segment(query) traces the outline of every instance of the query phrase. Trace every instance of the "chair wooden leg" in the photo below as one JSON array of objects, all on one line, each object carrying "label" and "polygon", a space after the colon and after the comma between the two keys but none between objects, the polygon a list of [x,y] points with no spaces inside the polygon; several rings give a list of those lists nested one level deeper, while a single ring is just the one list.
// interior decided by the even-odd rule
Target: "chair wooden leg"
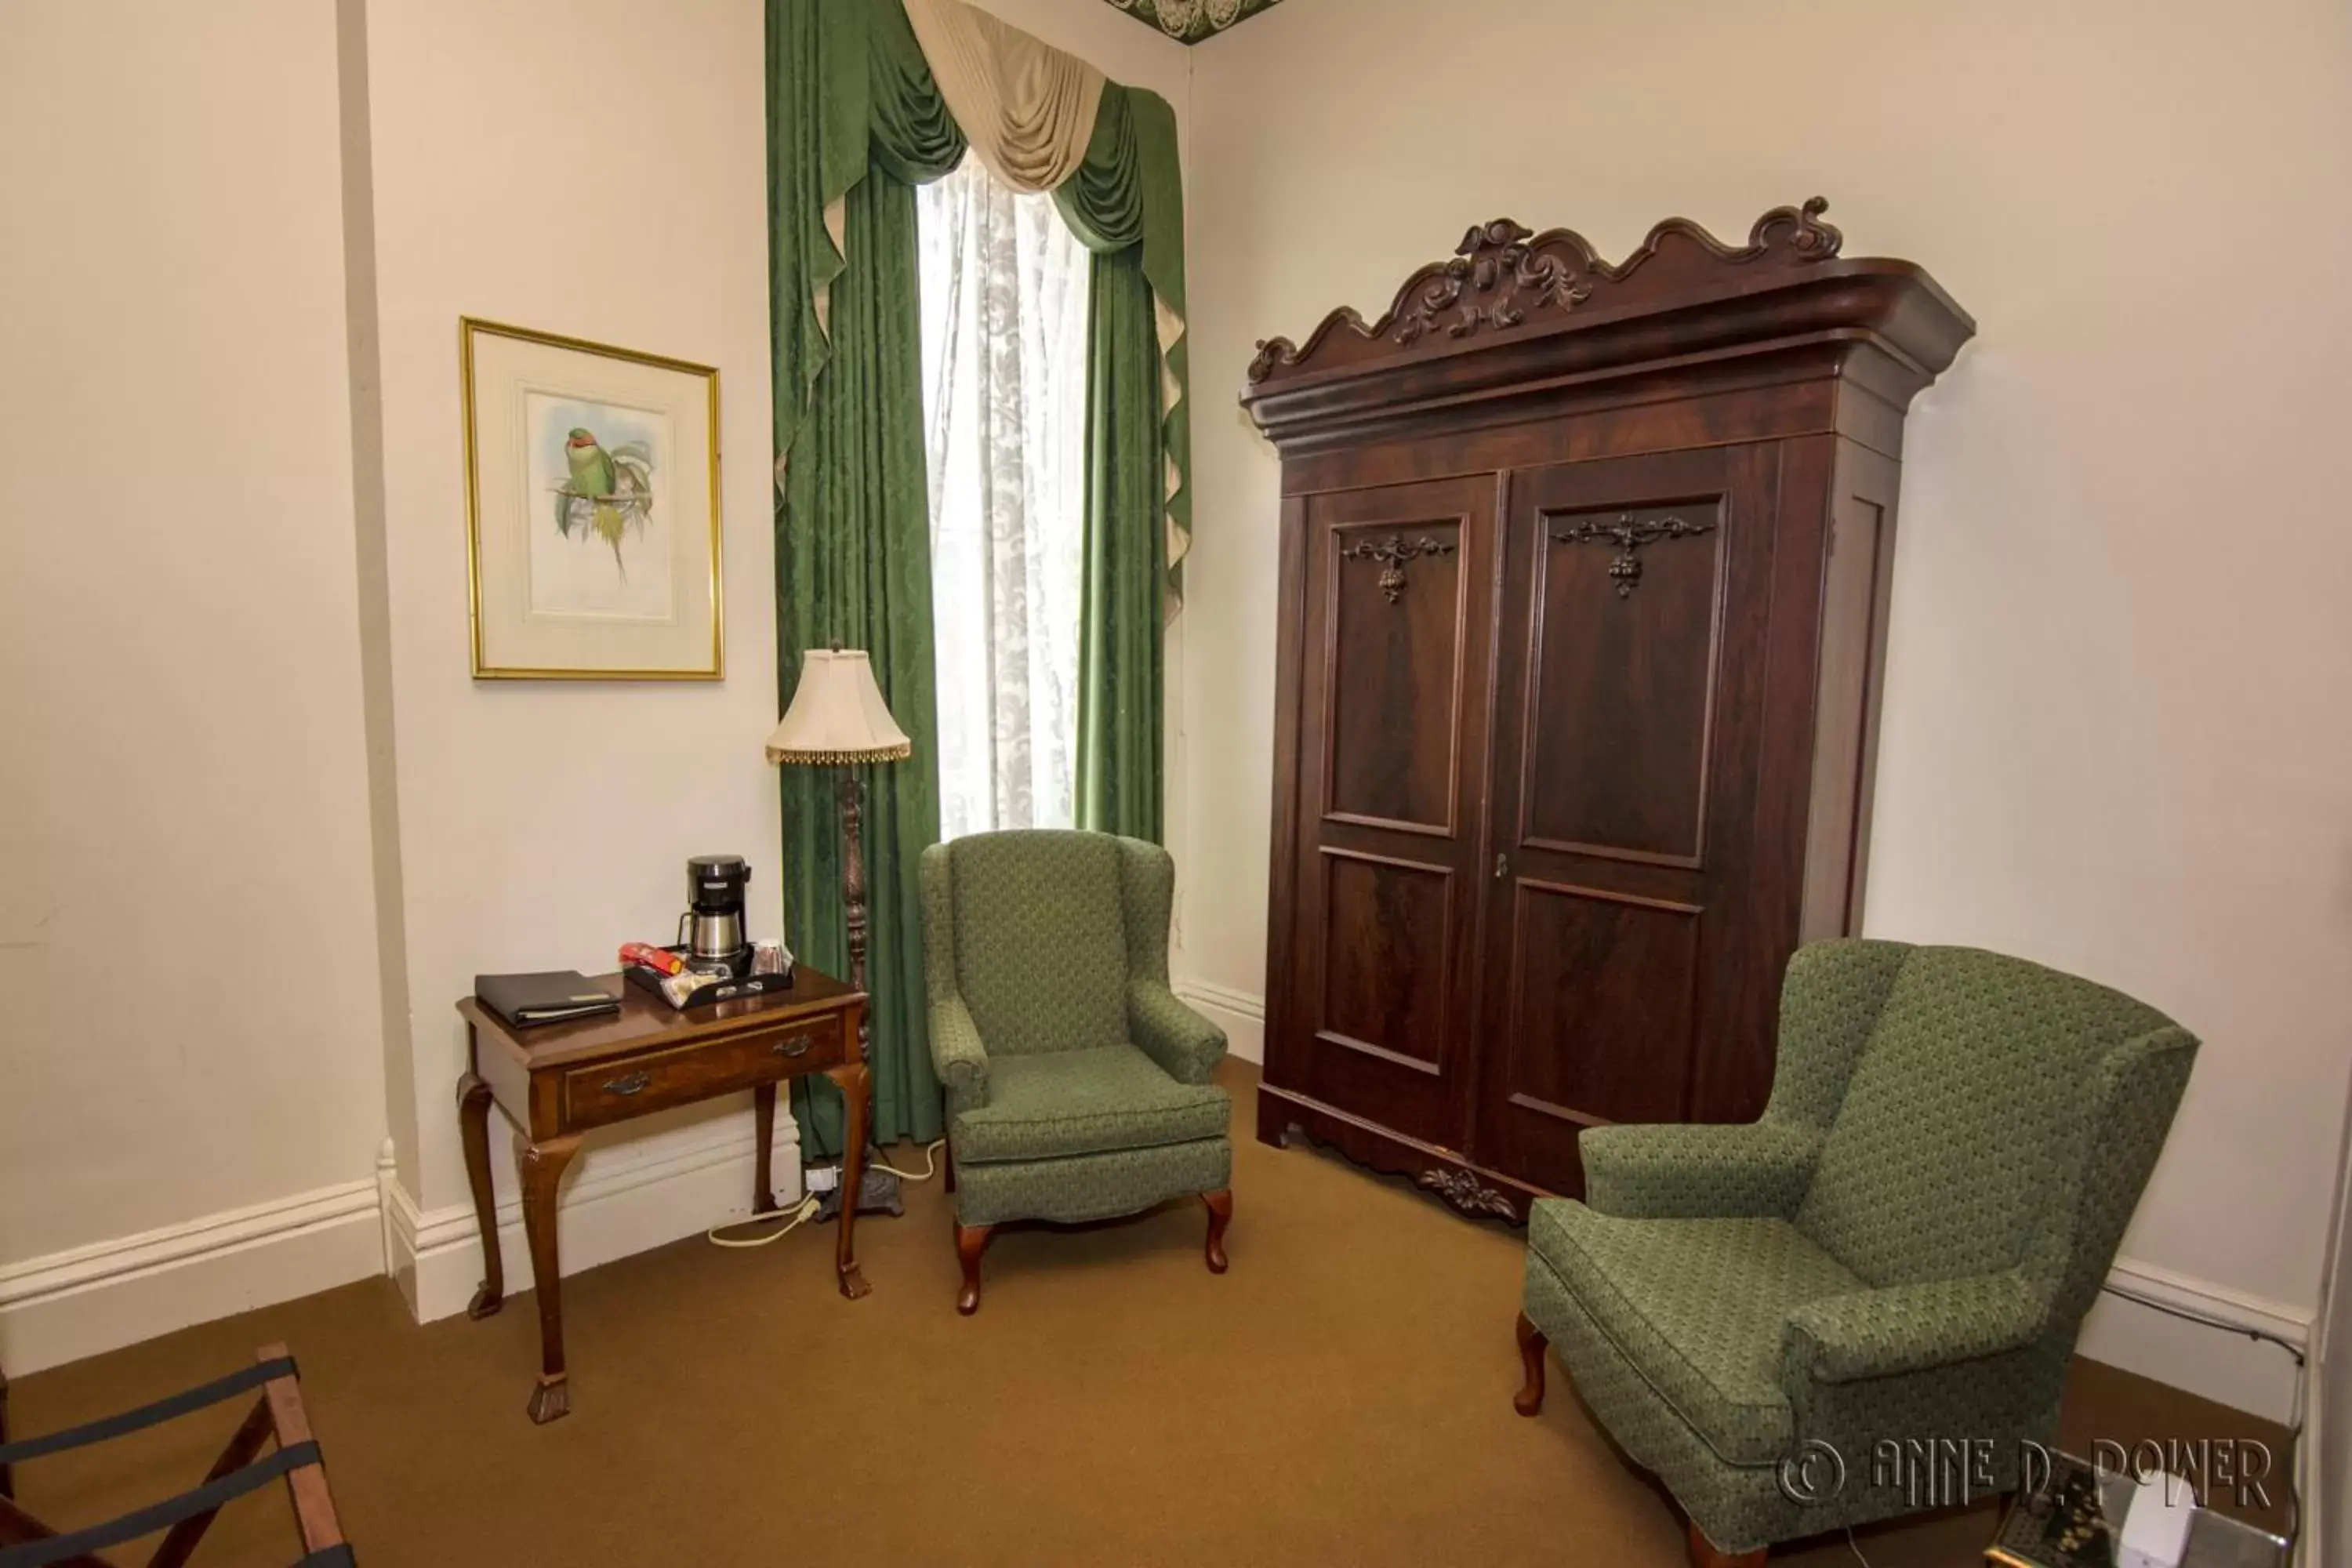
[{"label": "chair wooden leg", "polygon": [[969,1226],[958,1223],[955,1227],[955,1244],[961,1268],[962,1282],[956,1304],[959,1314],[970,1316],[978,1310],[981,1297],[980,1269],[982,1258],[989,1244],[994,1227],[991,1226]]},{"label": "chair wooden leg", "polygon": [[1223,1238],[1233,1212],[1233,1195],[1230,1189],[1222,1189],[1202,1194],[1208,1212],[1208,1223],[1204,1254],[1207,1267],[1212,1273],[1220,1274],[1226,1272],[1229,1263],[1223,1246]]},{"label": "chair wooden leg", "polygon": [[1690,1568],[1764,1568],[1768,1550],[1761,1548],[1737,1554],[1724,1552],[1715,1546],[1694,1521],[1688,1526],[1688,1552]]},{"label": "chair wooden leg", "polygon": [[1523,1384],[1514,1399],[1514,1408],[1519,1415],[1531,1417],[1539,1414],[1545,1397],[1547,1367],[1545,1359],[1548,1338],[1522,1310],[1517,1318],[1516,1335],[1523,1363]]}]

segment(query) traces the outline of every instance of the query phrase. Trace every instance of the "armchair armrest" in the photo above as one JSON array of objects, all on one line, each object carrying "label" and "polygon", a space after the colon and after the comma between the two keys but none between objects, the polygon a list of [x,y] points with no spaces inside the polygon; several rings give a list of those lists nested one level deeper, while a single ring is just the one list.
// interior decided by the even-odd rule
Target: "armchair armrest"
[{"label": "armchair armrest", "polygon": [[2018,1271],[2012,1269],[1935,1281],[1871,1289],[1813,1301],[1788,1312],[1782,1330],[1782,1376],[1794,1396],[1802,1382],[1843,1383],[1924,1370],[2024,1348],[2041,1337],[2048,1324],[2048,1300]]},{"label": "armchair armrest", "polygon": [[1163,982],[1146,978],[1130,978],[1125,991],[1132,1041],[1180,1083],[1199,1084],[1208,1083],[1213,1065],[1225,1054],[1227,1040],[1223,1030],[1178,999]]},{"label": "armchair armrest", "polygon": [[1587,1205],[1598,1213],[1627,1218],[1792,1217],[1802,1200],[1822,1146],[1820,1132],[1794,1121],[1768,1121],[1750,1124],[1627,1125],[1589,1129],[1580,1136],[1579,1148],[1586,1177]]},{"label": "armchair armrest", "polygon": [[988,1101],[988,1060],[976,1025],[960,995],[950,993],[931,998],[929,1013],[930,1049],[936,1074],[947,1091],[950,1114],[983,1107]]}]

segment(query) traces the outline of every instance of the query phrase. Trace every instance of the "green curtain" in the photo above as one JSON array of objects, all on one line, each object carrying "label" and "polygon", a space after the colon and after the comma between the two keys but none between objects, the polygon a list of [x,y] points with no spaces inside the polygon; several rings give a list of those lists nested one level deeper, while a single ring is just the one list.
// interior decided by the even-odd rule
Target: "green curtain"
[{"label": "green curtain", "polygon": [[[1082,243],[1097,254],[1139,247],[1142,278],[1178,330],[1163,353],[1171,395],[1161,400],[1156,418],[1168,481],[1164,505],[1168,539],[1165,595],[1171,610],[1181,598],[1181,560],[1191,535],[1188,343],[1182,330],[1186,316],[1182,190],[1174,114],[1168,102],[1150,91],[1108,83],[1082,165],[1053,195],[1058,209]],[[1147,310],[1139,323],[1144,343],[1158,344],[1156,313]]]},{"label": "green curtain", "polygon": [[831,350],[817,303],[846,265],[825,226],[825,212],[877,165],[903,181],[919,184],[942,176],[958,164],[968,143],[942,100],[898,0],[769,0],[766,21],[774,452],[780,476],[786,468]]},{"label": "green curtain", "polygon": [[[877,1142],[939,1136],[940,1097],[929,1054],[917,869],[920,851],[939,838],[935,680],[920,387],[920,353],[914,186],[876,167],[846,194],[846,266],[831,290],[832,350],[790,465],[776,550],[782,691],[796,687],[802,650],[832,643],[867,649],[885,700],[914,744],[908,761],[864,767],[863,847],[867,868],[869,1029]],[[787,928],[799,955],[835,976],[847,973],[836,770],[790,767],[782,771]],[[842,1152],[838,1095],[816,1094],[809,1152]]]},{"label": "green curtain", "polygon": [[[887,701],[915,743],[910,761],[864,770],[876,1141],[937,1137],[940,1110],[928,1048],[917,880],[919,852],[938,838],[935,679],[920,381],[919,271],[913,185],[948,174],[966,151],[898,0],[768,0],[767,46],[779,691],[789,701],[805,649],[834,642],[868,648]],[[1089,285],[1087,509],[1081,642],[1078,809],[1081,825],[1156,839],[1161,836],[1161,626],[1181,589],[1181,558],[1191,531],[1181,187],[1172,110],[1155,94],[1108,84],[1082,166],[1054,195],[1066,221],[1095,254]],[[785,927],[798,953],[831,973],[845,970],[836,776],[825,770],[782,769]],[[838,1099],[826,1088],[800,1110],[804,1150],[841,1149]],[[843,243],[826,226],[835,207]]]},{"label": "green curtain", "polygon": [[1076,804],[1077,826],[1159,842],[1162,836],[1162,761],[1163,609],[1166,554],[1160,529],[1166,470],[1160,437],[1161,385],[1151,289],[1143,277],[1141,247],[1131,247],[1091,258],[1088,299],[1086,466]]},{"label": "green curtain", "polygon": [[[935,683],[921,394],[915,182],[939,177],[961,159],[965,140],[948,115],[899,6],[860,0],[772,0],[768,12],[776,448],[783,479],[775,521],[780,696],[789,701],[805,649],[838,644],[868,649],[884,699],[914,743],[909,761],[861,769],[868,907],[867,979],[876,1142],[938,1137],[941,1110],[928,1045],[918,876],[919,852],[939,838]],[[847,973],[837,773],[833,770],[782,769],[786,929],[798,955],[836,976]],[[840,1153],[844,1133],[839,1097],[825,1084],[798,1106],[804,1152]],[[835,247],[823,212],[840,201],[844,247]],[[829,307],[821,319],[814,300],[822,289]]]},{"label": "green curtain", "polygon": [[1082,590],[1076,808],[1078,826],[1160,841],[1163,835],[1163,627],[1168,606],[1181,593],[1181,550],[1189,531],[1189,407],[1184,399],[1185,343],[1179,334],[1167,348],[1165,380],[1155,300],[1181,325],[1184,310],[1181,194],[1172,110],[1154,93],[1108,85],[1082,165],[1054,195],[1064,218],[1090,251],[1086,513]]}]

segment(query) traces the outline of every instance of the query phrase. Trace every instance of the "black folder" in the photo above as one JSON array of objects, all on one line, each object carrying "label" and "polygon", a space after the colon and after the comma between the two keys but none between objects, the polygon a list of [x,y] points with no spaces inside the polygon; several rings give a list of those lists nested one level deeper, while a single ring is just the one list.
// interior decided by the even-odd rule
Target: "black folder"
[{"label": "black folder", "polygon": [[488,1009],[519,1028],[572,1020],[618,1012],[619,999],[577,971],[562,971],[509,974],[478,974],[475,981],[475,995]]}]

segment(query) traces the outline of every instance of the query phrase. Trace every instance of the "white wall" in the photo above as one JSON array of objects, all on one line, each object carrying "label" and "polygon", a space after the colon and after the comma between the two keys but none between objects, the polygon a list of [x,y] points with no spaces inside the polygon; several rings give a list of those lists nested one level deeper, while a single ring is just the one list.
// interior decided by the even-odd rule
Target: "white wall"
[{"label": "white wall", "polygon": [[[752,858],[754,933],[781,928],[776,781],[759,747],[774,717],[761,0],[520,0],[488,7],[451,0],[244,0],[192,10],[45,0],[0,14],[0,155],[11,216],[0,308],[0,406],[12,437],[0,648],[25,677],[0,694],[0,1356],[19,1372],[391,1265],[424,1316],[461,1303],[478,1269],[450,1097],[465,1047],[452,1004],[484,969],[608,965],[616,942],[669,930],[688,854],[724,849]],[[477,684],[469,678],[457,336],[465,313],[706,363],[720,368],[728,679],[719,685]],[[566,1263],[577,1268],[740,1213],[748,1199],[749,1114],[730,1105],[638,1124],[592,1147],[565,1192]],[[1006,17],[1186,109],[1187,51],[1093,0],[1003,0]],[[231,965],[248,952],[338,1005],[271,1014]],[[529,1278],[517,1241],[506,1131],[492,1145],[512,1280]]]},{"label": "white wall", "polygon": [[[16,1371],[76,1352],[68,1276],[49,1265],[119,1237],[318,1190],[371,1184],[384,1114],[358,655],[339,199],[334,13],[305,0],[223,0],[194,8],[89,0],[16,0],[0,12],[0,424],[7,448],[0,499],[0,1355]],[[358,1262],[373,1256],[373,1221],[361,1217]]]},{"label": "white wall", "polygon": [[[1981,334],[1911,415],[1866,930],[2015,951],[2122,987],[2173,1013],[2206,1039],[2194,1083],[2125,1252],[2180,1297],[2305,1321],[2315,1298],[2347,1060],[2352,643],[2343,632],[2352,565],[2336,462],[2352,405],[2343,259],[2352,243],[2352,51],[2340,5],[2277,0],[2224,21],[2184,0],[1958,3],[1495,0],[1439,24],[1418,0],[1293,0],[1194,50],[1192,175],[1197,540],[1192,569],[1188,895],[1222,911],[1187,930],[1180,963],[1198,982],[1244,994],[1262,990],[1276,577],[1276,461],[1232,402],[1255,338],[1302,334],[1342,301],[1377,314],[1405,274],[1486,217],[1573,226],[1617,256],[1664,215],[1689,215],[1736,239],[1764,207],[1825,193],[1850,253],[1922,261],[1981,322]],[[2284,1357],[2136,1310],[2101,1309],[2090,1349],[2256,1408],[2284,1407]]]},{"label": "white wall", "polygon": [[[415,1175],[403,1181],[427,1222],[466,1201],[450,1091],[464,1064],[465,1031],[453,1008],[478,972],[569,966],[609,971],[619,942],[666,938],[685,903],[684,860],[696,852],[741,853],[751,860],[753,934],[781,931],[778,783],[761,749],[775,717],[762,19],[759,0],[707,0],[650,7],[631,0],[528,0],[485,7],[464,0],[405,0],[370,5],[367,39],[390,605],[409,991],[408,1056],[419,1109]],[[457,371],[460,316],[471,315],[717,366],[720,373],[726,679],[719,683],[477,682],[469,677],[465,492]],[[748,1110],[731,1105],[677,1119],[659,1137],[684,1145],[748,1133]],[[493,1126],[493,1163],[504,1190],[512,1180],[504,1126]],[[646,1154],[644,1128],[604,1142]],[[593,1148],[578,1180],[590,1183],[611,1153]]]}]

